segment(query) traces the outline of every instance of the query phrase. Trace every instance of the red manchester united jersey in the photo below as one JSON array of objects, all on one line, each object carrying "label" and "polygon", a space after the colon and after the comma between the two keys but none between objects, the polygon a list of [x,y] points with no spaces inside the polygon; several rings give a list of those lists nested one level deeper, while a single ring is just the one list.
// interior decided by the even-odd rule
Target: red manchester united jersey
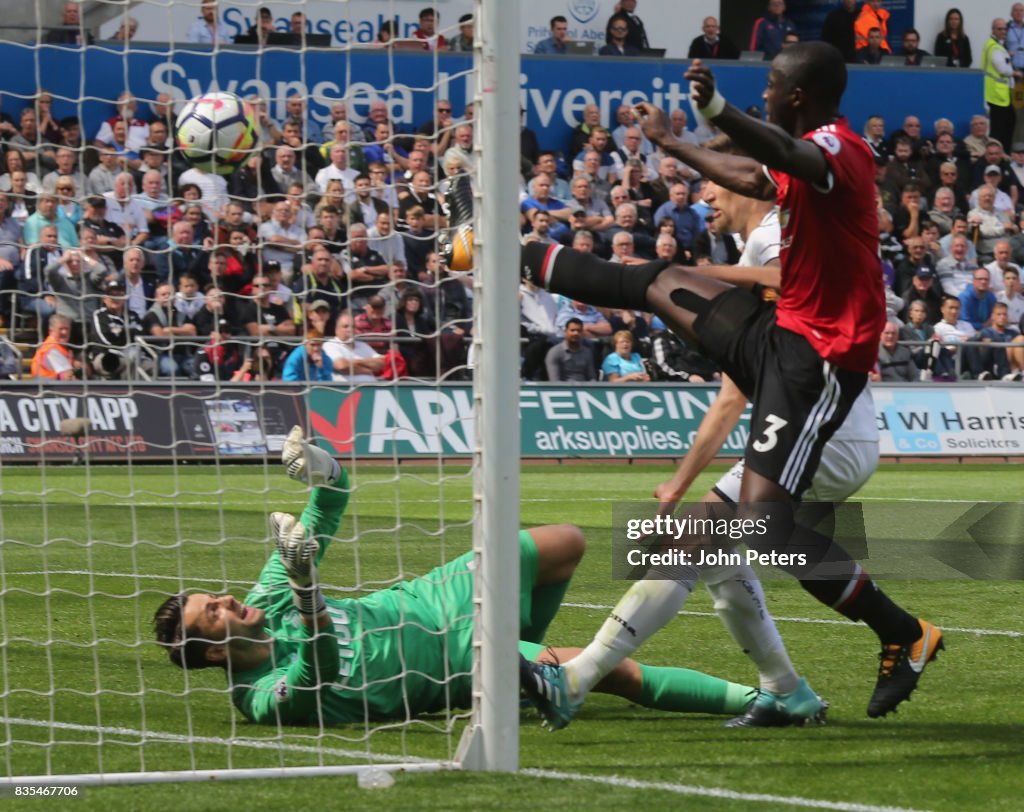
[{"label": "red manchester united jersey", "polygon": [[873,184],[874,164],[869,149],[843,118],[832,124],[825,125],[804,135],[820,149],[829,167],[828,188],[817,186],[772,169],[767,172],[776,185],[781,229],[781,293],[777,305],[777,324],[805,337],[822,357],[841,369],[869,373],[876,361],[880,334],[886,315]]}]

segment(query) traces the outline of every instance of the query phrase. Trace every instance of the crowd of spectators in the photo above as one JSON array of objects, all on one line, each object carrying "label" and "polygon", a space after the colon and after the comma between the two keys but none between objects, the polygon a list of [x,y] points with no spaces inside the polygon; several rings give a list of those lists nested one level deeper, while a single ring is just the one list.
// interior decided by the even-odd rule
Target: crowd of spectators
[{"label": "crowd of spectators", "polygon": [[979,114],[972,119],[969,136],[957,139],[949,119],[935,121],[930,134],[923,133],[919,118],[910,114],[890,133],[881,117],[872,117],[865,126],[864,139],[875,155],[878,222],[890,323],[882,335],[880,364],[875,377],[884,380],[979,378],[1021,380],[1024,367],[1024,298],[1021,294],[1021,264],[1024,260],[1024,142],[1011,142],[1008,156],[1001,142],[990,135],[988,118]]},{"label": "crowd of spectators", "polygon": [[42,89],[25,109],[0,114],[0,314],[13,338],[36,339],[31,373],[46,377],[317,380],[414,377],[456,379],[467,377],[467,352],[472,330],[471,278],[448,273],[438,253],[440,235],[446,224],[444,189],[452,176],[473,171],[473,110],[458,119],[446,99],[437,101],[436,114],[414,131],[403,131],[391,120],[386,104],[374,105],[365,123],[349,122],[345,104],[335,104],[327,127],[311,121],[301,95],[286,99],[284,121],[271,120],[263,99],[251,98],[262,133],[261,147],[232,175],[225,177],[188,165],[173,141],[173,106],[165,95],[143,106],[126,91],[94,133],[84,133],[77,117],[52,120],[50,95]]},{"label": "crowd of spectators", "polygon": [[[314,33],[304,12],[298,9],[288,16],[286,30],[276,27],[273,10],[268,5],[257,8],[254,24],[242,34],[236,34],[220,18],[220,0],[200,0],[199,15],[187,29],[185,42],[206,45],[236,44],[314,46],[326,45],[323,34]],[[451,29],[441,29],[441,12],[432,5],[418,11],[416,28],[406,32],[398,32],[395,20],[380,17],[376,38],[362,47],[471,53],[474,47],[475,23],[472,14],[462,14]],[[606,24],[605,42],[598,52],[603,55],[636,56],[647,54],[651,50],[643,21],[636,13],[637,0],[618,0]],[[50,44],[80,45],[93,43],[96,37],[82,19],[80,0],[69,0],[64,5],[60,24],[44,28],[43,41]],[[567,53],[567,19],[557,15],[552,22],[552,37],[537,48],[537,53]],[[114,40],[125,42],[132,40],[138,34],[139,22],[133,17],[127,15],[113,36]]]},{"label": "crowd of spectators", "polygon": [[[818,38],[837,46],[850,63],[879,64],[886,55],[902,56],[905,65],[921,65],[923,57],[938,56],[950,67],[971,67],[975,60],[960,9],[950,8],[939,31],[935,33],[931,52],[921,48],[921,34],[915,29],[889,31],[890,12],[884,8],[884,0],[839,0],[826,17]],[[199,13],[186,32],[185,42],[206,45],[247,44],[297,45],[324,45],[301,9],[290,13],[285,31],[276,26],[274,14],[269,6],[258,7],[254,24],[245,32],[237,35],[220,19],[220,0],[200,0]],[[416,28],[399,33],[393,19],[380,19],[377,36],[367,47],[472,53],[475,25],[472,13],[460,15],[456,23],[443,30],[439,9],[429,5],[418,12]],[[637,12],[638,0],[618,0],[605,23],[604,43],[594,43],[598,56],[638,56],[663,54],[663,48],[652,48],[644,22]],[[769,60],[799,37],[795,23],[787,16],[786,0],[768,0],[764,14],[753,22],[749,38],[743,43],[748,51]],[[701,33],[690,42],[688,58],[739,59],[742,52],[729,37],[721,33],[718,19],[712,16],[702,19]],[[94,35],[82,19],[80,2],[70,0],[64,4],[60,24],[42,29],[46,43],[76,45],[94,43]],[[547,56],[591,51],[574,51],[566,16],[556,15],[550,19],[550,36],[536,43],[532,52]],[[1009,24],[1009,49],[1016,70],[1024,67],[1024,10],[1014,3]],[[112,38],[126,42],[137,35],[139,23],[128,15]]]},{"label": "crowd of spectators", "polygon": [[[0,111],[4,174],[0,175],[0,286],[3,317],[11,324],[34,325],[39,346],[31,372],[51,377],[337,380],[468,377],[467,350],[472,331],[470,277],[447,273],[437,247],[446,222],[445,191],[453,175],[475,176],[472,107],[459,114],[442,98],[430,119],[405,132],[382,101],[372,104],[365,122],[350,121],[345,103],[334,103],[328,123],[313,122],[303,96],[288,97],[284,121],[272,120],[265,99],[251,98],[261,129],[261,149],[227,179],[188,165],[173,144],[171,99],[163,94],[143,109],[127,91],[96,133],[84,133],[77,118],[52,119],[50,95],[43,89],[16,117]],[[883,333],[876,379],[1023,377],[1021,263],[1024,259],[1024,143],[1004,144],[990,134],[990,119],[976,115],[969,135],[958,140],[950,121],[941,118],[926,135],[917,116],[909,115],[894,129],[877,115],[866,122],[863,139],[875,155],[878,222],[890,323]],[[627,265],[662,259],[693,266],[736,263],[742,248],[734,234],[720,233],[697,172],[648,143],[625,104],[606,122],[597,105],[588,105],[566,143],[544,145],[526,126],[521,129],[520,227],[522,240],[564,244]],[[591,308],[524,284],[520,290],[522,374],[526,380],[705,381],[719,376],[714,366],[647,313]],[[861,7],[845,2],[826,19],[825,35],[848,30],[853,55],[861,33],[869,44],[889,15],[871,0]],[[783,0],[771,0],[751,39],[762,50],[783,49],[791,32]],[[608,24],[620,49],[648,47],[634,0],[622,0]],[[676,138],[701,144],[717,135],[712,124],[676,108],[668,115]],[[736,51],[708,17],[690,51],[727,59]],[[206,2],[192,34],[198,41],[217,41],[216,3]],[[429,8],[420,17],[423,47],[448,47]],[[944,33],[965,65],[971,60],[958,11]],[[566,41],[563,18],[552,19],[551,53]],[[472,41],[472,19],[459,21],[462,46]],[[1013,18],[1024,30],[1024,5],[1017,4]],[[960,342],[995,345],[958,348]]]},{"label": "crowd of spectators", "polygon": [[[958,139],[949,120],[938,120],[926,136],[917,116],[909,115],[892,130],[880,116],[868,119],[863,138],[875,155],[879,238],[883,253],[882,269],[891,324],[884,335],[876,380],[999,378],[1020,380],[1024,369],[1024,298],[1021,294],[1020,265],[1024,258],[1024,143],[1012,143],[1008,157],[1000,143],[989,135],[987,117],[975,116],[969,137]],[[565,155],[542,151],[521,204],[524,239],[559,243],[630,265],[660,258],[690,265],[736,263],[741,250],[734,235],[718,233],[714,212],[702,198],[701,178],[690,168],[657,150],[645,153],[642,134],[631,122],[629,107],[616,112],[616,131],[603,129],[597,107],[586,109]],[[634,348],[646,357],[645,373],[656,380],[709,380],[716,372],[697,352],[673,338],[649,315],[614,310],[598,311],[570,301],[557,301],[544,291],[523,287],[524,378],[542,380],[593,380],[603,372],[608,380],[641,380],[641,376],[614,375],[602,360],[621,350],[621,331],[632,334]],[[671,118],[677,137],[702,143],[715,135],[706,121],[689,131],[685,112],[676,110]],[[914,366],[894,365],[885,342],[893,336]],[[586,341],[593,341],[596,358],[586,359]],[[552,193],[560,185],[570,193],[564,201]]]}]

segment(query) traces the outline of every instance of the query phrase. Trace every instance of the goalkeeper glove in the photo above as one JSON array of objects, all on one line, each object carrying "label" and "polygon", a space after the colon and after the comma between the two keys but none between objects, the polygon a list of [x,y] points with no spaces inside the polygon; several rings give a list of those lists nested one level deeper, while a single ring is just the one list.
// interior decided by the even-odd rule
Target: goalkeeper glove
[{"label": "goalkeeper glove", "polygon": [[315,617],[326,610],[325,602],[316,581],[316,558],[319,548],[317,541],[309,535],[305,526],[289,514],[275,512],[269,516],[276,540],[278,553],[287,573],[293,593],[293,602],[299,613],[308,618]]},{"label": "goalkeeper glove", "polygon": [[282,461],[290,478],[306,483],[313,487],[332,484],[340,477],[341,467],[329,454],[306,440],[301,426],[294,426],[289,433],[282,448]]}]

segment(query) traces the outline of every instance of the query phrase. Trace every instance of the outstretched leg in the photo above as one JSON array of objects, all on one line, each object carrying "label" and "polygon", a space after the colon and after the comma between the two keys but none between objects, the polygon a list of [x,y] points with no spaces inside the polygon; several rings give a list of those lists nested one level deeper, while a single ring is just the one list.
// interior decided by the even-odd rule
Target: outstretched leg
[{"label": "outstretched leg", "polygon": [[521,274],[540,287],[596,306],[653,311],[680,337],[689,341],[696,340],[695,321],[707,311],[712,300],[720,294],[733,289],[731,285],[662,261],[655,261],[643,265],[627,266],[603,260],[592,254],[581,253],[560,246],[532,243],[521,248]]},{"label": "outstretched leg", "polygon": [[[652,310],[683,339],[696,340],[756,402],[738,517],[757,520],[768,503],[774,507],[773,533],[747,539],[749,546],[766,552],[798,549],[807,555],[807,565],[795,574],[809,593],[849,618],[865,621],[878,635],[883,645],[879,680],[867,713],[871,716],[885,715],[911,693],[924,666],[942,646],[941,632],[926,621],[920,621],[893,603],[831,539],[794,523],[792,502],[809,485],[825,442],[841,423],[864,384],[865,376],[831,367],[799,335],[774,327],[774,316],[751,293],[687,270],[659,262],[628,268],[558,246],[529,244],[521,252],[521,273],[539,286],[599,306]],[[813,576],[816,566],[830,564],[830,579]],[[770,366],[760,348],[763,341],[771,341]]]},{"label": "outstretched leg", "polygon": [[539,644],[544,638],[548,628],[558,611],[570,584],[571,578],[585,551],[585,541],[582,531],[573,525],[549,525],[524,530],[532,543],[533,551],[521,545],[522,555],[536,554],[536,575],[529,593],[530,606],[525,614],[528,619],[520,629],[520,639]]},{"label": "outstretched leg", "polygon": [[[674,620],[683,607],[698,577],[707,578],[712,583],[718,609],[727,628],[758,668],[761,680],[759,699],[735,725],[740,726],[783,726],[821,719],[826,706],[794,670],[771,616],[768,612],[760,586],[749,567],[695,567],[677,566],[670,571],[654,573],[633,584],[611,612],[591,643],[559,669],[551,669],[547,677],[554,682],[560,679],[571,708],[578,708],[588,694],[656,632]],[[691,507],[690,516],[704,516],[701,510],[713,511],[718,516],[725,507],[715,492],[704,496],[704,505]],[[739,580],[748,577],[749,583]]]},{"label": "outstretched leg", "polygon": [[[598,692],[615,695],[644,707],[675,712],[726,714],[742,713],[754,700],[758,693],[755,688],[734,683],[690,669],[648,666],[627,658],[601,679],[593,689]],[[550,686],[543,678],[546,669],[579,654],[581,649],[571,647],[533,650],[521,643],[520,649],[526,656],[533,655],[533,665],[523,669],[524,688],[529,696],[536,700],[536,692],[545,690]],[[548,724],[555,729],[566,726],[570,717],[562,719],[547,717]]]}]

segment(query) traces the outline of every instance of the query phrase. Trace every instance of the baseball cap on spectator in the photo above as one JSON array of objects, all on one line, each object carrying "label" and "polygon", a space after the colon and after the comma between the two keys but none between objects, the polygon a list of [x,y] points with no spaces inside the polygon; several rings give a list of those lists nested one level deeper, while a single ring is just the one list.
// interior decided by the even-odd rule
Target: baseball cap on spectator
[{"label": "baseball cap on spectator", "polygon": [[225,318],[220,318],[216,323],[215,327],[215,331],[222,333],[226,333],[230,334],[232,331],[230,322]]},{"label": "baseball cap on spectator", "polygon": [[586,212],[583,207],[575,207],[571,213],[572,216],[579,216],[584,215],[585,217]]},{"label": "baseball cap on spectator", "polygon": [[114,278],[107,281],[103,288],[104,292],[109,294],[116,293],[125,293],[125,287],[123,283],[118,278]]},{"label": "baseball cap on spectator", "polygon": [[922,279],[935,279],[935,272],[931,269],[925,266],[923,266],[916,269],[915,276]]},{"label": "baseball cap on spectator", "polygon": [[1017,141],[1013,143],[1011,147],[1011,152],[1024,152],[1024,142]]},{"label": "baseball cap on spectator", "polygon": [[998,166],[993,164],[989,164],[985,169],[984,173],[986,176],[992,174],[1002,174],[1002,169]]},{"label": "baseball cap on spectator", "polygon": [[316,311],[317,310],[330,310],[331,308],[330,304],[326,300],[322,299],[317,299],[312,302],[310,306],[310,310]]},{"label": "baseball cap on spectator", "polygon": [[281,268],[280,262],[274,260],[270,260],[263,263],[263,269],[264,273],[268,273],[282,270]]}]

